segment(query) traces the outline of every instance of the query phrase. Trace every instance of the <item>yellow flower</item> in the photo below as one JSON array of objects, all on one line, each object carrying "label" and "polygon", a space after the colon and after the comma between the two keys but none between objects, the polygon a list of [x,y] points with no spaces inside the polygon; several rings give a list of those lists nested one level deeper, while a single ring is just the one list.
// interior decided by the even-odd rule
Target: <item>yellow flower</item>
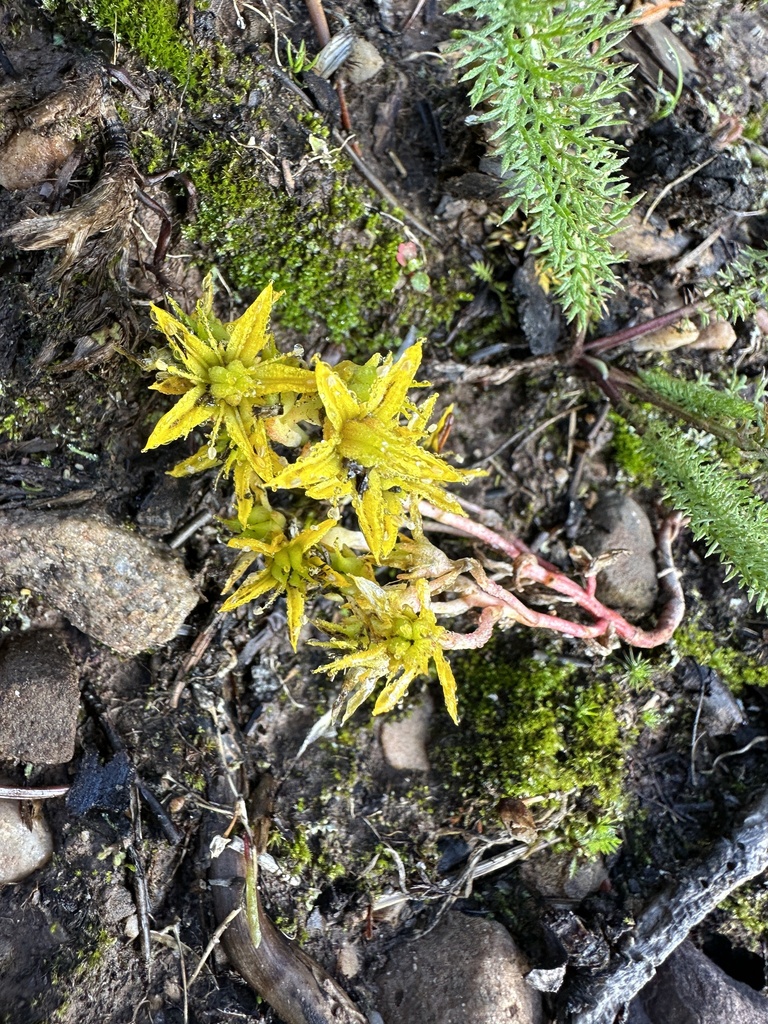
[{"label": "yellow flower", "polygon": [[379,562],[393,549],[399,528],[408,513],[418,516],[417,501],[422,498],[443,509],[462,514],[460,504],[443,489],[445,484],[465,482],[480,471],[458,471],[421,443],[432,438],[428,422],[436,399],[430,399],[419,409],[406,397],[421,361],[422,347],[419,341],[394,364],[391,355],[380,365],[376,356],[362,368],[344,364],[336,370],[321,360],[315,366],[317,388],[325,413],[323,440],[310,446],[300,458],[269,481],[269,487],[302,488],[309,497],[337,504],[351,499],[366,541]]},{"label": "yellow flower", "polygon": [[266,567],[246,581],[222,605],[221,612],[228,612],[271,591],[270,602],[285,591],[287,602],[287,613],[290,642],[296,650],[303,619],[305,602],[308,590],[322,584],[327,564],[320,556],[311,554],[311,549],[319,543],[328,531],[336,525],[336,519],[329,519],[319,524],[305,529],[292,539],[287,538],[282,531],[267,540],[254,535],[254,531],[247,531],[227,542],[230,546],[244,551],[224,589],[225,593],[249,567],[258,555],[265,557]]},{"label": "yellow flower", "polygon": [[206,278],[203,296],[192,315],[186,315],[172,302],[177,318],[154,304],[151,308],[157,327],[167,338],[173,358],[171,362],[156,360],[160,379],[151,387],[164,393],[181,396],[175,406],[161,417],[146,444],[145,451],[186,436],[197,426],[212,421],[209,443],[209,455],[215,457],[219,431],[225,431],[231,447],[243,456],[262,479],[269,479],[273,471],[273,458],[263,419],[257,411],[258,406],[273,406],[281,394],[293,395],[317,391],[314,372],[296,365],[296,357],[279,354],[266,328],[274,297],[271,283],[239,319],[229,324],[221,323],[212,312],[212,290],[210,278]]},{"label": "yellow flower", "polygon": [[358,593],[347,604],[352,618],[344,624],[316,623],[336,638],[319,645],[353,650],[317,671],[326,671],[333,676],[342,671],[346,672],[346,678],[336,705],[338,709],[346,700],[345,721],[371,693],[382,679],[385,683],[374,707],[374,715],[392,710],[405,695],[411,682],[417,677],[428,673],[430,661],[434,661],[448,711],[454,722],[458,723],[455,678],[440,644],[447,630],[438,624],[430,605],[430,589],[426,580],[417,580],[413,586],[395,584],[384,588],[363,577],[350,577],[349,581]]}]

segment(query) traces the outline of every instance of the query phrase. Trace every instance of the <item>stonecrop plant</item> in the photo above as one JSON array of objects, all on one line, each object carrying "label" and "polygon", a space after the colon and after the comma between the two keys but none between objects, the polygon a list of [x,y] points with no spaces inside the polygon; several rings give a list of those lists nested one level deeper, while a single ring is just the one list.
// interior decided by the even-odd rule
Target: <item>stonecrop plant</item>
[{"label": "stonecrop plant", "polygon": [[[435,418],[436,393],[418,402],[410,394],[428,385],[416,380],[422,357],[421,341],[411,346],[398,358],[376,355],[361,364],[345,360],[333,366],[318,357],[307,363],[300,349],[281,353],[267,327],[276,296],[270,284],[238,320],[225,324],[215,316],[210,276],[194,312],[188,315],[169,299],[173,313],[152,305],[152,316],[167,345],[144,363],[158,374],[152,388],[177,400],[158,420],[144,450],[182,439],[200,427],[207,432],[202,446],[170,471],[179,477],[215,468],[234,485],[235,517],[224,522],[233,534],[228,544],[241,553],[225,586],[224,613],[258,600],[263,608],[284,594],[290,643],[297,649],[309,602],[323,596],[336,614],[313,624],[327,639],[309,641],[337,652],[324,671],[345,676],[334,711],[347,717],[380,686],[373,714],[390,710],[405,696],[412,681],[435,668],[450,716],[458,722],[456,683],[445,651],[480,647],[488,641],[495,626],[523,625],[551,629],[609,649],[620,639],[639,647],[652,647],[667,640],[683,615],[682,597],[674,571],[665,575],[669,599],[655,630],[643,631],[606,607],[595,596],[597,564],[585,567],[581,584],[529,552],[519,541],[499,534],[468,517],[448,485],[465,484],[483,472],[456,468],[442,454],[450,408]],[[424,536],[423,519],[507,555],[509,564],[494,562],[492,580],[477,557],[453,560]],[[564,597],[581,611],[572,620],[530,607],[519,595],[535,584],[546,604]],[[672,569],[670,543],[677,525],[670,520],[659,535],[663,568]],[[440,621],[460,615],[474,616],[474,627],[465,633],[451,631]]]}]

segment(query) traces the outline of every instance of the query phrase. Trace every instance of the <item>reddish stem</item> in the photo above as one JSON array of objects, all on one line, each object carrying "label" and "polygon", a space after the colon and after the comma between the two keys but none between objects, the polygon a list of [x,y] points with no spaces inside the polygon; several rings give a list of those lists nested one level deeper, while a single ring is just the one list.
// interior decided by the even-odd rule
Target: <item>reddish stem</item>
[{"label": "reddish stem", "polygon": [[[658,550],[662,570],[659,575],[667,599],[654,630],[644,630],[630,623],[617,612],[608,608],[594,596],[592,583],[585,588],[552,566],[546,566],[532,553],[521,553],[516,540],[506,538],[466,517],[438,509],[425,501],[419,505],[423,515],[459,531],[515,558],[515,584],[537,583],[569,599],[593,618],[595,623],[587,625],[533,610],[509,591],[488,579],[479,566],[472,574],[479,589],[478,593],[468,597],[468,603],[479,605],[502,605],[511,610],[515,619],[525,625],[550,629],[577,638],[594,639],[610,631],[633,646],[650,649],[668,641],[681,621],[684,613],[684,597],[673,563],[671,544],[681,524],[681,516],[673,515],[664,522],[658,536]],[[488,600],[481,598],[480,593],[484,594]]]},{"label": "reddish stem", "polygon": [[319,45],[322,48],[326,46],[330,40],[331,36],[326,16],[322,4],[319,0],[305,0],[305,5]]},{"label": "reddish stem", "polygon": [[441,646],[446,649],[455,650],[477,649],[484,646],[490,639],[494,627],[501,615],[501,609],[496,605],[486,605],[480,615],[477,627],[472,633],[464,634],[449,631],[445,631]]},{"label": "reddish stem", "polygon": [[585,344],[578,354],[580,356],[584,353],[594,354],[607,351],[643,335],[670,325],[685,317],[694,315],[705,307],[706,303],[700,300],[696,302],[680,306],[666,313],[639,324],[591,341]]}]

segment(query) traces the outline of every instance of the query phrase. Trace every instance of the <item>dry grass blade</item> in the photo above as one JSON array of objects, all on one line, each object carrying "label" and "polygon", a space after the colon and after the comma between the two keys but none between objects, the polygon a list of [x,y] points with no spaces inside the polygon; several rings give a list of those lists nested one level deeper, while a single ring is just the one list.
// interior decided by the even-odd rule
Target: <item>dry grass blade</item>
[{"label": "dry grass blade", "polygon": [[81,258],[86,242],[95,235],[102,236],[94,250],[87,254],[87,262],[97,267],[109,261],[122,247],[134,212],[137,192],[137,174],[132,160],[124,127],[113,108],[107,110],[105,133],[108,145],[103,173],[94,189],[82,200],[70,208],[48,215],[33,217],[19,222],[5,232],[5,236],[22,249],[39,250],[64,246],[65,254],[57,270],[57,277],[63,277]]}]

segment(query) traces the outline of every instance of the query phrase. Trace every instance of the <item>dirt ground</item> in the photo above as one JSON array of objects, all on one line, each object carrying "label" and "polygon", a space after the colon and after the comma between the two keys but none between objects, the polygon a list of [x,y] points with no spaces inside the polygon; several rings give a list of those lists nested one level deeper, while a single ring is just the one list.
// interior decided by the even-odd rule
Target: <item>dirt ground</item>
[{"label": "dirt ground", "polygon": [[[7,635],[42,625],[65,631],[84,693],[97,696],[134,769],[179,830],[174,842],[146,804],[130,804],[130,779],[81,814],[55,799],[42,809],[54,835],[54,858],[31,878],[0,890],[0,1019],[10,1024],[277,1021],[217,950],[192,985],[188,981],[216,926],[207,876],[210,836],[230,812],[210,797],[226,768],[253,800],[268,787],[273,795],[269,870],[261,870],[266,911],[367,1010],[377,1005],[372,982],[393,944],[426,928],[450,892],[463,909],[496,914],[537,961],[544,941],[530,925],[548,899],[536,875],[511,864],[459,893],[454,874],[479,842],[521,843],[495,808],[509,793],[487,776],[478,737],[475,766],[451,772],[452,729],[430,683],[394,719],[428,709],[427,766],[394,768],[364,707],[349,724],[301,748],[335,693],[316,647],[289,648],[280,601],[266,617],[249,610],[218,616],[219,592],[233,562],[219,518],[231,514],[230,495],[207,474],[179,482],[164,473],[196,444],[141,453],[150,429],[166,406],[139,362],[160,344],[147,308],[168,294],[189,310],[211,265],[218,268],[216,307],[225,322],[238,316],[273,271],[286,295],[272,323],[278,343],[329,359],[397,347],[413,334],[427,336],[424,373],[456,407],[451,446],[467,465],[485,461],[491,473],[466,493],[553,561],[567,563],[566,520],[612,488],[631,492],[658,526],[663,510],[653,482],[633,479],[617,457],[610,420],[592,437],[603,408],[601,395],[567,366],[569,335],[547,296],[516,273],[528,255],[526,226],[519,214],[500,228],[499,184],[443,43],[458,24],[430,0],[408,25],[411,3],[336,4],[331,29],[347,22],[384,60],[376,77],[345,89],[351,122],[364,162],[398,206],[364,180],[339,150],[338,99],[320,78],[290,75],[284,40],[318,51],[303,4],[168,3],[137,1],[121,36],[127,4],[0,2],[0,229],[85,201],[108,172],[121,181],[102,202],[87,242],[29,251],[0,236],[0,510],[93,511],[176,550],[201,597],[176,639],[154,652],[126,658],[91,639],[30,591],[5,588],[0,610]],[[597,662],[574,641],[508,634],[501,657],[569,664],[611,688],[622,732],[625,797],[601,898],[580,911],[593,930],[637,911],[648,894],[733,823],[766,776],[768,749],[759,742],[715,772],[714,758],[748,745],[768,728],[766,621],[685,530],[674,548],[688,603],[687,641],[651,655],[641,688],[621,651]],[[727,263],[738,244],[765,239],[768,137],[768,16],[763,9],[692,1],[667,21],[692,64],[673,117],[653,122],[666,44],[655,34],[634,38],[626,56],[638,65],[622,134],[633,192],[654,195],[732,136],[713,163],[669,192],[657,210],[658,224],[680,253],[620,266],[621,286],[593,333],[607,333],[683,301],[691,282]],[[693,774],[691,744],[701,684],[690,680],[722,649],[733,653],[729,679],[745,716],[740,733],[704,739]],[[618,355],[627,368],[661,358],[682,373],[759,375],[765,367],[764,339],[756,325],[742,322],[730,350]],[[89,698],[82,706],[73,763],[49,768],[2,765],[8,781],[68,785],[90,751],[106,762],[115,754]],[[715,955],[718,934],[727,944],[723,967],[752,950],[751,985],[764,987],[766,933],[747,933],[732,912],[721,911],[695,937]],[[146,878],[151,962],[136,934],[137,874]],[[173,32],[160,43],[147,42],[142,20],[173,8]],[[592,819],[590,795],[565,798],[566,814]],[[719,229],[719,235],[682,271],[674,264]],[[470,663],[456,662],[459,691],[472,684]],[[396,253],[409,244],[419,266],[403,269]],[[491,285],[471,269],[481,259],[492,265]],[[541,331],[554,322],[554,342],[542,350]]]}]

